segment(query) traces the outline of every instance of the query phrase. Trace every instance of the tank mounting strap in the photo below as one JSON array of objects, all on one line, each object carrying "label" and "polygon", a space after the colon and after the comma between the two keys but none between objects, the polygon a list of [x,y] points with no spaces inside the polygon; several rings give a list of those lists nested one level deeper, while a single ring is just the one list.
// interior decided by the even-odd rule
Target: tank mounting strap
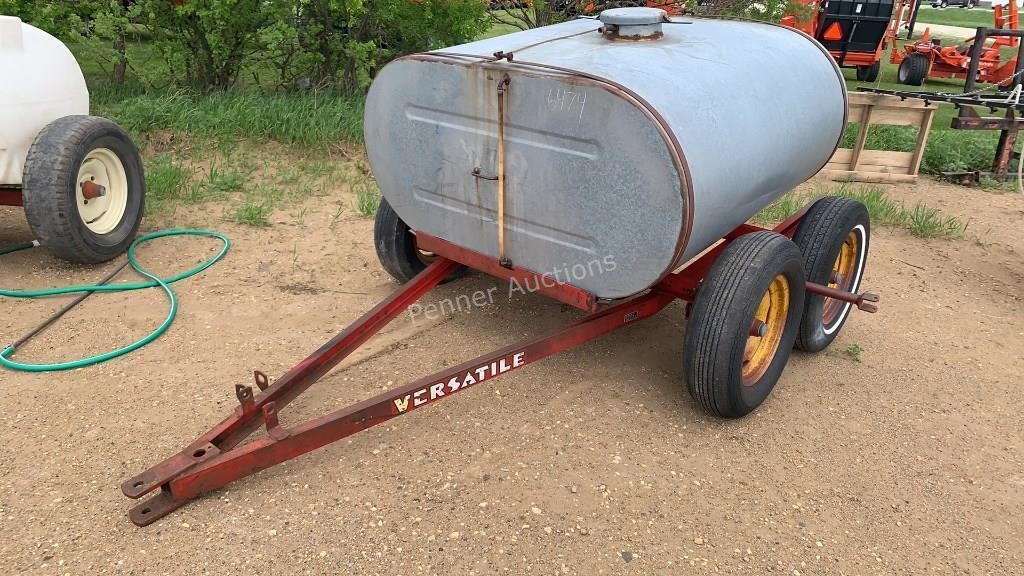
[{"label": "tank mounting strap", "polygon": [[497,206],[499,263],[506,268],[513,268],[511,260],[507,257],[506,242],[506,198],[505,157],[505,112],[506,96],[510,82],[510,76],[506,73],[497,85],[498,115],[497,155]]}]

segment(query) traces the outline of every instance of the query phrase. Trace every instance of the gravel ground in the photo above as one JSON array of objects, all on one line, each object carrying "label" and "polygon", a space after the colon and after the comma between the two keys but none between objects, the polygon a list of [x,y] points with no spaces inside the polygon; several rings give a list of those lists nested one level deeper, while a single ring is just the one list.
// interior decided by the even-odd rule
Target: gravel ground
[{"label": "gravel ground", "polygon": [[[921,181],[889,192],[908,203],[920,200],[971,221],[965,240],[923,240],[889,229],[876,229],[864,287],[883,296],[878,315],[855,313],[831,350],[817,355],[795,354],[775,391],[759,411],[740,421],[720,421],[702,414],[682,389],[683,306],[677,304],[643,322],[213,492],[143,530],[129,523],[118,483],[176,452],[235,407],[234,384],[249,382],[252,368],[279,375],[395,288],[374,259],[370,222],[348,212],[337,220],[327,199],[311,200],[301,225],[283,213],[264,231],[223,223],[215,206],[176,215],[176,223],[220,228],[236,245],[224,263],[179,286],[181,316],[168,335],[133,356],[86,369],[43,376],[0,371],[0,565],[17,574],[759,574],[1022,574],[1024,562],[1024,437],[1021,429],[1024,254],[1024,198]],[[518,295],[435,322],[399,319],[365,352],[335,370],[281,414],[286,426],[578,317],[578,313],[540,297]],[[44,360],[94,352],[143,334],[165,313],[159,292],[94,297],[21,353],[20,358]],[[110,269],[68,266],[37,250],[0,258],[0,285],[27,288],[88,281]],[[214,243],[187,238],[147,247],[141,256],[156,270],[180,269],[207,256]],[[9,341],[61,303],[0,301],[0,334]],[[0,209],[0,246],[29,239],[20,213]],[[496,285],[478,273],[432,292],[427,301]]]}]

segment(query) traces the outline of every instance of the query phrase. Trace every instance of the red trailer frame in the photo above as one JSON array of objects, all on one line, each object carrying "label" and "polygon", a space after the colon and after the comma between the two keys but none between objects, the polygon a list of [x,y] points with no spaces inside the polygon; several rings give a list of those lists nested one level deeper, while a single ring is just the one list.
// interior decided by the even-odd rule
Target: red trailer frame
[{"label": "red trailer frame", "polygon": [[22,206],[23,202],[22,191],[18,188],[8,188],[0,187],[0,206]]},{"label": "red trailer frame", "polygon": [[[228,417],[181,451],[146,471],[125,481],[120,487],[126,496],[136,499],[157,490],[157,494],[131,508],[128,516],[138,526],[148,525],[204,493],[445,398],[473,386],[651,316],[677,299],[692,302],[702,279],[728,244],[741,235],[765,229],[745,224],[732,231],[722,241],[639,296],[603,308],[594,295],[545,275],[518,268],[506,269],[496,259],[419,232],[416,245],[439,256],[426,269],[272,384],[264,373],[255,372],[255,383],[260,391],[256,396],[250,386],[236,385],[236,396],[240,404]],[[532,280],[542,294],[592,313],[563,328],[503,348],[287,429],[279,424],[279,411],[460,266],[468,266],[503,280]],[[860,295],[808,282],[807,291],[855,304],[861,309],[874,313],[877,296],[867,293]],[[772,230],[791,239],[810,204]],[[265,427],[268,435],[245,444],[241,443],[259,427]]]}]

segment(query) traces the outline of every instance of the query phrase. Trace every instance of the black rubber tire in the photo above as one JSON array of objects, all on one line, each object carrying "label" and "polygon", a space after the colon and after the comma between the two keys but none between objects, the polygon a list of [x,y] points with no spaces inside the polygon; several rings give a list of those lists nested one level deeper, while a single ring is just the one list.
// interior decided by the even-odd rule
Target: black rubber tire
[{"label": "black rubber tire", "polygon": [[[26,217],[36,239],[56,256],[72,262],[91,264],[107,261],[123,253],[136,236],[144,213],[145,181],[142,161],[137,148],[127,134],[115,123],[104,118],[89,116],[67,116],[51,122],[36,137],[28,152],[23,175],[23,198]],[[122,163],[127,179],[127,205],[123,217],[113,230],[105,234],[98,234],[89,229],[79,216],[77,198],[79,168],[89,152],[98,148],[110,149]]]},{"label": "black rubber tire", "polygon": [[922,54],[918,53],[911,53],[900,64],[897,77],[899,83],[908,85],[921,86],[926,78],[929,70],[930,63],[928,58]]},{"label": "black rubber tire", "polygon": [[[374,242],[377,255],[382,267],[398,282],[404,284],[424,270],[427,266],[416,246],[415,236],[409,227],[390,206],[385,199],[381,198],[374,222]],[[466,267],[460,267],[447,276],[442,283],[449,282],[461,277],[466,273]]]},{"label": "black rubber tire", "polygon": [[[804,298],[804,278],[800,251],[793,242],[780,234],[764,231],[744,235],[733,241],[717,259],[703,280],[695,299],[687,326],[684,348],[684,372],[689,393],[708,413],[726,418],[742,417],[757,408],[768,396],[780,377],[788,359],[798,330]],[[780,343],[766,370],[759,380],[748,386],[743,385],[743,361],[751,324],[760,301],[775,277],[781,274],[788,280],[790,292],[787,314]]]},{"label": "black rubber tire", "polygon": [[880,62],[876,62],[870,66],[858,66],[856,69],[856,78],[858,81],[873,82],[877,80],[880,70]]},{"label": "black rubber tire", "polygon": [[[802,218],[793,239],[803,256],[803,267],[806,281],[827,285],[832,275],[834,265],[841,249],[852,231],[857,235],[859,243],[856,267],[848,287],[849,291],[858,292],[862,280],[870,247],[870,219],[867,210],[861,202],[847,198],[826,197],[818,200]],[[837,336],[852,309],[852,304],[845,304],[838,315],[826,326],[824,322],[825,297],[807,292],[804,304],[800,328],[796,343],[798,349],[808,352],[819,352],[829,346]]]}]

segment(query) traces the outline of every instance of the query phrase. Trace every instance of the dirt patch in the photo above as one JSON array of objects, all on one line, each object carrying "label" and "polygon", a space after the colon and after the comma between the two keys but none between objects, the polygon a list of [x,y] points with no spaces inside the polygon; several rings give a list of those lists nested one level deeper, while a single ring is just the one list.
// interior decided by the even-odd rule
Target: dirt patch
[{"label": "dirt patch", "polygon": [[[10,573],[55,574],[339,573],[362,574],[567,573],[1012,574],[1024,564],[1024,438],[1021,433],[1024,257],[1024,197],[923,182],[888,190],[909,204],[919,201],[971,220],[965,240],[920,240],[903,232],[876,229],[864,287],[883,296],[878,315],[855,313],[830,351],[816,355],[795,354],[774,394],[758,412],[740,421],[719,421],[700,412],[682,388],[683,307],[677,304],[649,320],[244,480],[201,499],[145,530],[130,525],[118,483],[181,449],[235,406],[234,384],[250,382],[252,368],[279,375],[396,288],[375,260],[371,221],[358,217],[344,191],[305,201],[302,223],[281,212],[264,231],[226,223],[217,205],[175,213],[175,221],[222,230],[235,242],[227,259],[202,275],[177,285],[182,311],[170,333],[133,356],[87,369],[44,375],[0,372],[0,562]],[[281,414],[285,426],[578,317],[578,313],[543,298],[519,295],[436,323],[399,319],[367,350],[335,371]],[[166,314],[162,295],[152,292],[94,297],[18,356],[24,359],[58,359],[96,352],[141,336]],[[0,258],[0,286],[31,288],[96,280],[112,267],[73,267],[37,249]],[[143,261],[163,273],[190,267],[217,248],[214,241],[174,239],[142,249]],[[0,302],[0,336],[10,341],[64,301]],[[1,209],[0,247],[30,239],[20,212]],[[433,300],[495,285],[477,273],[430,294]]]}]

